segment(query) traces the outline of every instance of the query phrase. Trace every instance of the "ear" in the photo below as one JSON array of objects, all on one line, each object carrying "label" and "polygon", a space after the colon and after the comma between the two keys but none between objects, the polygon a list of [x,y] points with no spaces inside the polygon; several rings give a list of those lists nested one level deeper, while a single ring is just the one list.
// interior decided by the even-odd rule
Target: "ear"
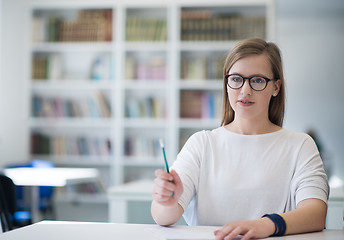
[{"label": "ear", "polygon": [[274,82],[274,86],[273,95],[275,98],[278,94],[280,90],[281,84],[282,83],[280,79],[279,79],[275,81]]}]

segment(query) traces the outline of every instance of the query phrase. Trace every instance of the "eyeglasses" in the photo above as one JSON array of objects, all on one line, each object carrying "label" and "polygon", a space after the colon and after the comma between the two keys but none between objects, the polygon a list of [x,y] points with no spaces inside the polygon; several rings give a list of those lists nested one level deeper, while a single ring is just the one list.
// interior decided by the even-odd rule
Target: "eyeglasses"
[{"label": "eyeglasses", "polygon": [[245,79],[248,79],[250,87],[254,90],[257,91],[261,91],[265,89],[266,88],[269,81],[275,80],[277,79],[270,79],[262,76],[244,77],[241,76],[237,74],[228,74],[230,75],[225,75],[225,79],[227,80],[227,84],[230,88],[235,89],[239,89],[244,85]]}]

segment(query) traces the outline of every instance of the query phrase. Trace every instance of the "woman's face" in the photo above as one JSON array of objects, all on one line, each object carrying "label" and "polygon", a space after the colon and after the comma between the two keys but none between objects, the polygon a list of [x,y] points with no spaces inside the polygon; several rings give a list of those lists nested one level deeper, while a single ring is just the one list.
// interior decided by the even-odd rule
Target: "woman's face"
[{"label": "woman's face", "polygon": [[[247,120],[264,121],[268,120],[268,113],[270,100],[272,96],[277,96],[280,86],[280,80],[267,82],[268,83],[265,89],[261,91],[256,91],[251,88],[247,79],[245,79],[244,85],[238,89],[232,89],[227,85],[228,98],[231,106],[235,113],[235,120]],[[270,79],[274,78],[269,60],[265,53],[260,55],[253,55],[245,57],[235,62],[227,74],[237,74],[243,77],[262,76]]]}]

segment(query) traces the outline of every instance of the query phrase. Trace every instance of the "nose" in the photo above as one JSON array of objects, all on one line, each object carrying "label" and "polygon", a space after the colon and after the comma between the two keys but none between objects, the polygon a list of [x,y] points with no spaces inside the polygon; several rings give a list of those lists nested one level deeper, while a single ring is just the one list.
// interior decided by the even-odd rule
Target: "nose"
[{"label": "nose", "polygon": [[245,79],[245,81],[241,89],[241,94],[244,96],[248,95],[252,95],[252,89],[249,83],[248,79]]}]

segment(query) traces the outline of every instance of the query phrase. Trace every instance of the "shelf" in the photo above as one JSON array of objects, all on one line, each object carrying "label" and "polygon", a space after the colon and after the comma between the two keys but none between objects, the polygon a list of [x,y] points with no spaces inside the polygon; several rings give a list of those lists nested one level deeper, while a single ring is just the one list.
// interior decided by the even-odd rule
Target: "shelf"
[{"label": "shelf", "polygon": [[198,80],[194,79],[196,80],[180,80],[180,89],[183,90],[220,90],[218,91],[222,90],[223,86],[223,84],[222,80]]},{"label": "shelf", "polygon": [[110,42],[34,42],[36,43],[32,43],[32,51],[35,52],[111,52],[113,51],[115,47],[114,43]]},{"label": "shelf", "polygon": [[75,156],[67,155],[63,156],[41,155],[32,155],[33,158],[38,159],[42,159],[51,161],[55,166],[68,166],[68,167],[72,166],[85,167],[85,166],[92,167],[109,167],[111,164],[113,156]]},{"label": "shelf", "polygon": [[180,44],[180,50],[183,51],[225,51],[229,52],[231,48],[232,48],[240,41],[205,41],[201,42],[197,41],[182,41]]},{"label": "shelf", "polygon": [[35,92],[35,90],[42,91],[40,90],[49,91],[57,91],[65,90],[69,91],[82,90],[110,90],[115,87],[115,83],[112,80],[106,79],[101,80],[97,81],[89,79],[74,79],[76,80],[70,79],[59,79],[55,80],[35,80],[31,83],[31,87]]},{"label": "shelf", "polygon": [[168,50],[169,45],[168,42],[143,42],[137,41],[139,42],[126,42],[124,46],[125,47],[125,51],[132,52],[132,51],[141,52],[151,52],[164,51]]},{"label": "shelf", "polygon": [[74,119],[70,118],[66,119],[66,118],[62,119],[52,118],[31,118],[30,120],[30,124],[29,124],[31,128],[111,128],[113,121],[112,119],[95,119],[87,118],[89,119],[82,118],[78,118]]},{"label": "shelf", "polygon": [[[222,109],[223,67],[227,54],[239,41],[237,36],[246,36],[247,31],[251,31],[252,37],[261,36],[274,37],[274,0],[264,0],[205,1],[197,2],[191,1],[164,3],[152,2],[147,5],[137,1],[102,2],[92,1],[88,3],[64,3],[56,0],[50,3],[36,3],[30,6],[29,22],[33,23],[28,29],[38,34],[31,34],[31,42],[26,44],[29,54],[27,69],[29,82],[28,87],[31,96],[28,125],[31,136],[29,141],[40,140],[54,142],[54,152],[32,151],[38,153],[47,153],[47,155],[36,155],[31,153],[30,157],[45,158],[60,166],[77,166],[101,168],[111,185],[118,185],[124,182],[145,177],[154,177],[154,169],[164,167],[158,142],[161,137],[166,141],[167,159],[174,160],[190,133],[204,129],[212,129],[220,126]],[[60,144],[77,139],[83,151],[86,141],[91,150],[82,153],[99,153],[92,145],[97,143],[97,139],[106,140],[110,156],[96,156],[78,155],[56,156],[52,153],[61,153]],[[95,31],[96,38],[87,31],[81,30],[82,39],[78,38],[77,25],[81,22],[86,29]],[[100,13],[103,17],[100,24],[96,21],[94,29],[87,24],[96,20],[95,16]],[[202,11],[209,15],[202,20],[198,19]],[[68,27],[69,20],[74,32],[69,36]],[[66,151],[66,154],[79,154],[78,151]],[[250,16],[258,16],[258,24]],[[91,12],[88,19],[87,10],[101,10]],[[192,24],[185,27],[186,23],[197,23],[198,27]],[[184,11],[195,11],[191,15]],[[104,32],[98,32],[103,27]]]},{"label": "shelf", "polygon": [[152,91],[161,90],[165,90],[167,89],[166,82],[167,80],[162,79],[160,80],[157,79],[153,80],[145,79],[147,80],[125,80],[124,87],[125,89],[132,90],[141,90],[145,91],[148,90]]},{"label": "shelf", "polygon": [[127,128],[165,128],[167,125],[167,120],[165,119],[144,118],[138,118],[134,119],[130,118],[126,118],[124,121],[124,127]]}]

